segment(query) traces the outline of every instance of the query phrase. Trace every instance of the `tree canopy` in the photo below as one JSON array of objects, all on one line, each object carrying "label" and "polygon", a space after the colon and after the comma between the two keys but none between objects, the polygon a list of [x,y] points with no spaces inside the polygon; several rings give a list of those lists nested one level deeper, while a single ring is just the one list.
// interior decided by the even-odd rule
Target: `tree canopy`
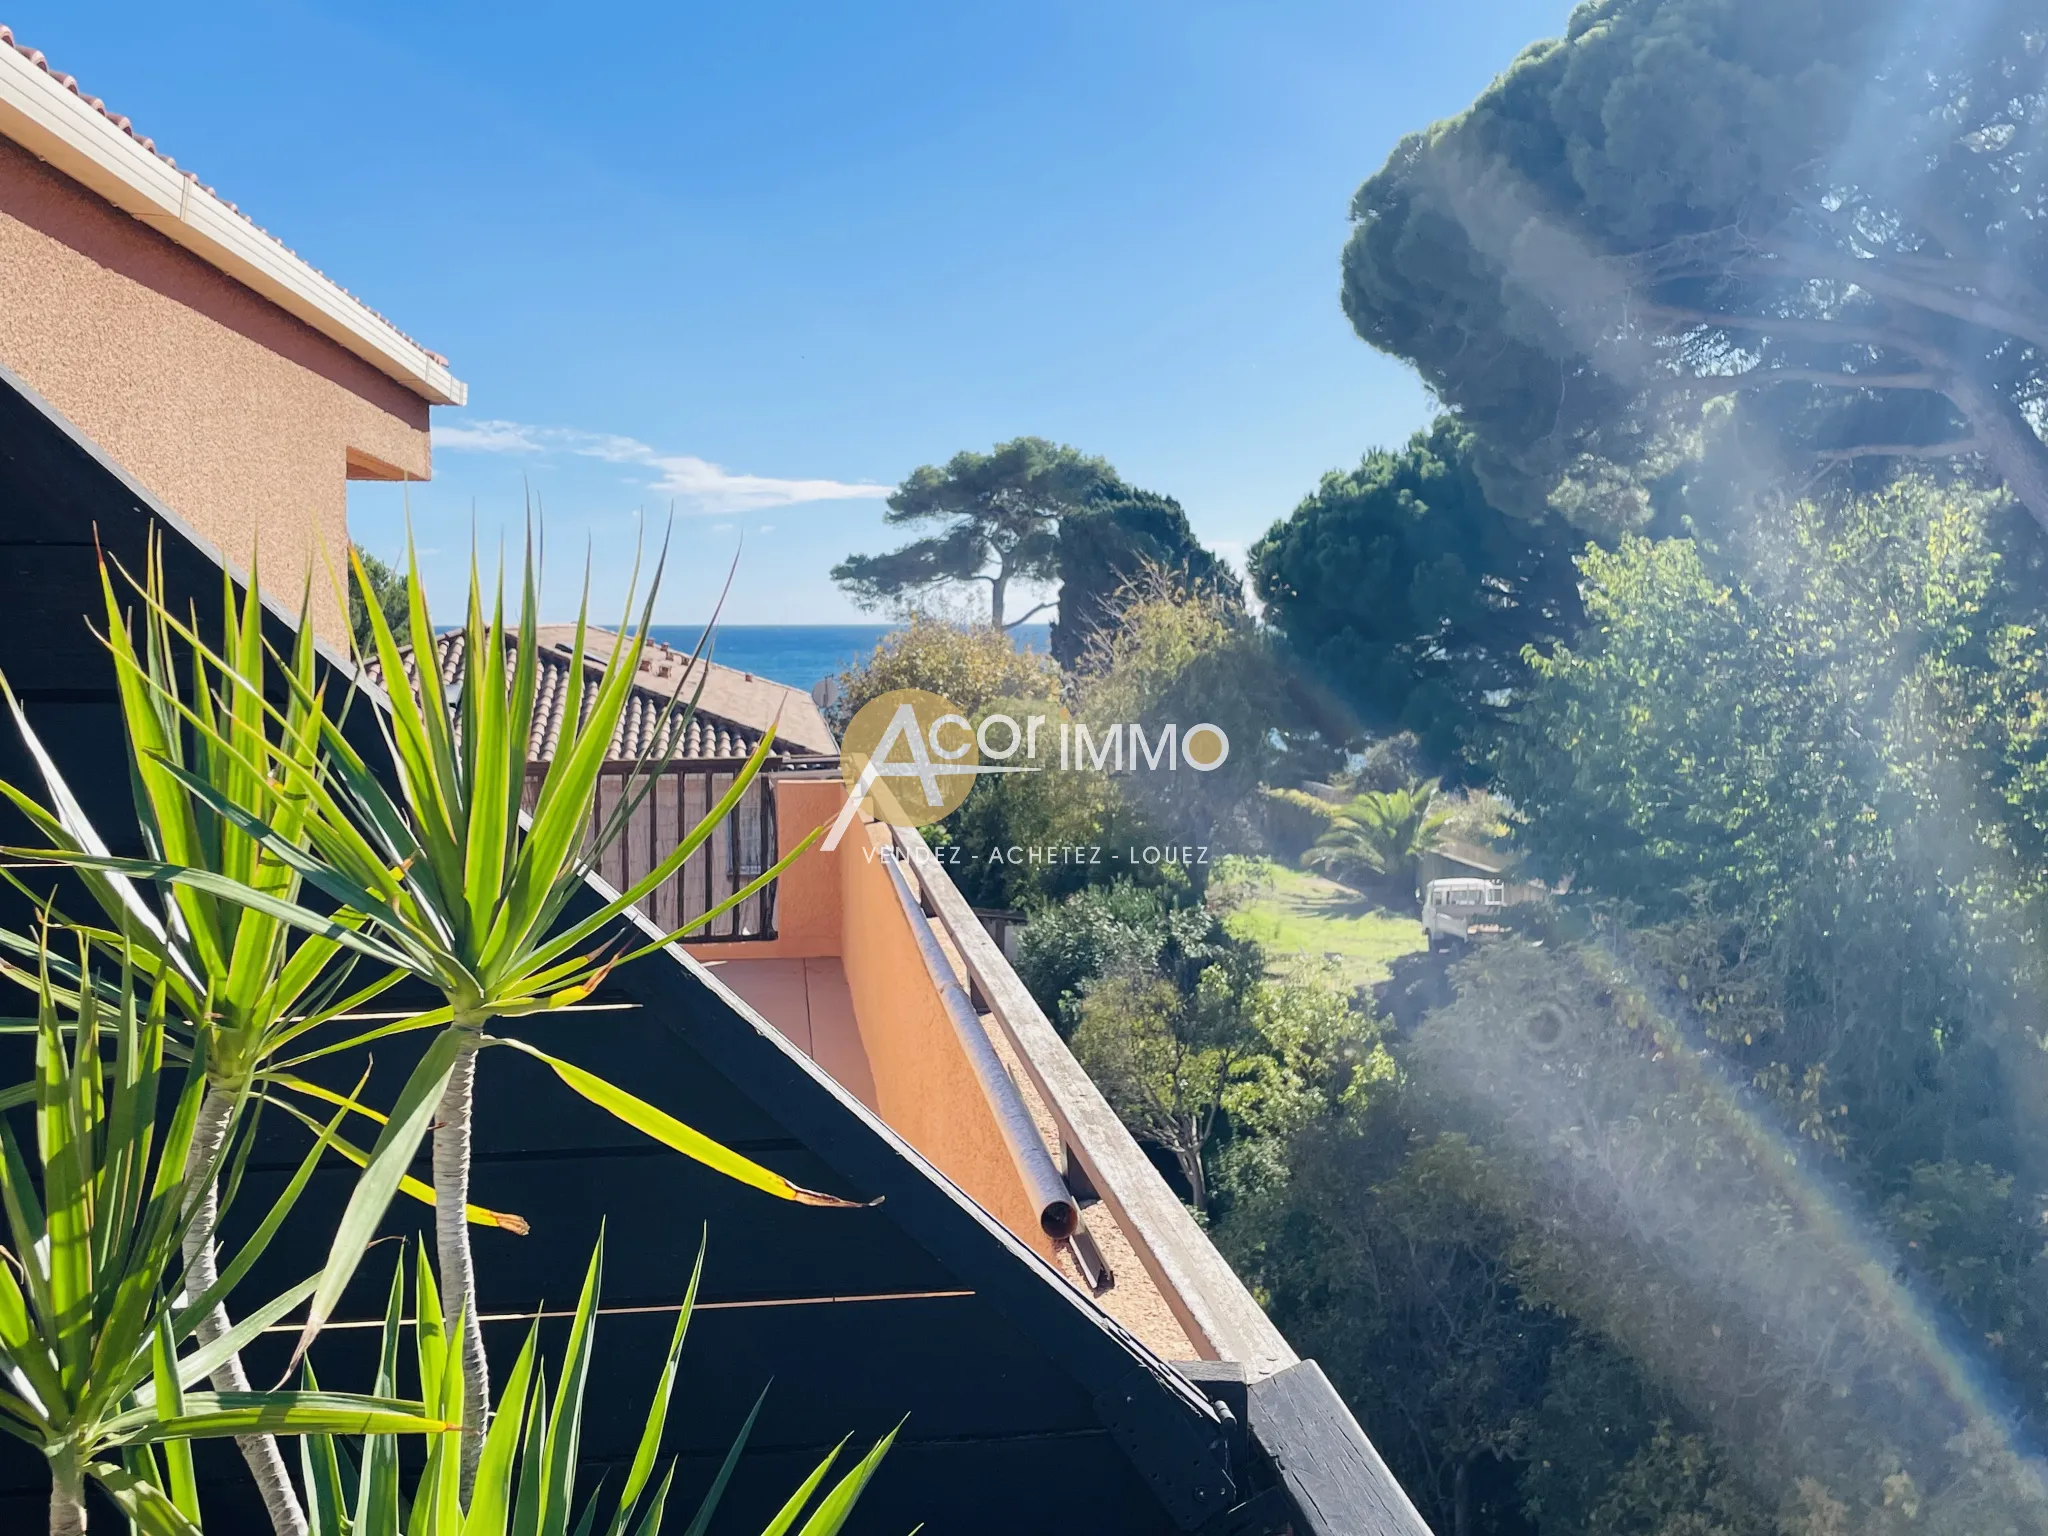
[{"label": "tree canopy", "polygon": [[1265,635],[1228,595],[1180,590],[1164,575],[1152,573],[1128,591],[1114,628],[1098,635],[1087,669],[1072,690],[1075,716],[1101,730],[1137,722],[1154,732],[1171,723],[1185,732],[1201,722],[1219,727],[1229,744],[1226,758],[1211,771],[1135,772],[1117,778],[1123,798],[1142,807],[1161,829],[1189,843],[1219,843],[1246,830],[1262,782],[1295,780],[1328,768],[1327,750],[1311,735],[1294,730],[1305,714],[1294,680]]},{"label": "tree canopy", "polygon": [[868,656],[837,674],[837,696],[828,714],[841,730],[863,706],[885,693],[903,689],[921,689],[938,694],[972,715],[998,700],[1028,699],[1050,701],[1059,697],[1060,672],[1043,652],[1018,649],[1011,637],[983,626],[959,626],[920,614],[903,627],[883,637]]},{"label": "tree canopy", "polygon": [[1007,610],[1011,584],[1049,581],[1057,575],[1060,518],[1084,506],[1097,488],[1115,478],[1108,462],[1038,437],[1022,437],[998,445],[989,454],[962,451],[942,466],[925,465],[914,471],[888,500],[885,521],[892,527],[935,529],[893,551],[877,555],[853,554],[833,568],[832,578],[861,605],[872,608],[911,602],[962,585],[988,585],[990,625],[1007,629],[1052,605],[1048,601],[1012,618]]},{"label": "tree canopy", "polygon": [[[1493,735],[1495,781],[1513,805],[1516,849],[1541,873],[1573,877],[1534,943],[1506,940],[1449,965],[1401,960],[1387,994],[1399,1081],[1261,1150],[1287,1172],[1223,1213],[1219,1240],[1271,1301],[1276,1322],[1325,1365],[1436,1528],[1469,1536],[1810,1536],[2048,1530],[2048,1503],[2020,1460],[2040,1429],[2048,1330],[2048,1263],[2033,1232],[2043,1167],[2039,929],[2048,828],[2047,543],[2005,496],[1908,474],[1869,494],[1793,498],[1759,516],[1739,561],[1688,538],[1625,537],[1582,554],[1583,623],[1534,662]],[[1958,1343],[1918,1354],[1896,1329],[1907,1296]],[[1960,1361],[2000,1394],[1993,1411],[1946,1394],[1942,1373]]]},{"label": "tree canopy", "polygon": [[1523,816],[1520,843],[1551,874],[1570,874],[1651,914],[1680,912],[1699,894],[1731,906],[1781,903],[1819,858],[1855,858],[1866,872],[1915,844],[1934,867],[1963,859],[1953,840],[1979,845],[1979,856],[2039,868],[2048,814],[2040,765],[2046,744],[2038,701],[2048,683],[2039,535],[1988,497],[1945,492],[1921,480],[1841,505],[1797,503],[1772,541],[1771,565],[1731,582],[1714,575],[1691,540],[1626,539],[1617,551],[1590,550],[1582,561],[1589,621],[1581,639],[1546,658],[1497,755],[1498,781]]},{"label": "tree canopy", "polygon": [[1729,586],[1707,575],[1691,542],[1632,540],[1586,559],[1590,623],[1583,641],[1547,660],[1501,761],[1500,781],[1524,820],[1519,841],[1537,867],[1574,876],[1573,890],[1665,925],[1641,947],[1667,958],[1708,1033],[1798,1123],[1803,1092],[1833,1105],[1807,1135],[1893,1164],[1961,1154],[2003,1163],[2036,1134],[1986,1110],[2031,1046],[1994,1065],[1983,1053],[2039,1028],[2031,930],[2041,909],[2043,696],[2048,670],[2038,572],[1998,546],[2039,549],[2032,528],[2001,529],[1996,507],[1911,481],[1841,507],[1800,503],[1779,549],[1779,569]]},{"label": "tree canopy", "polygon": [[1097,635],[1116,627],[1131,584],[1150,570],[1162,573],[1176,586],[1191,593],[1212,594],[1241,603],[1241,585],[1226,565],[1199,542],[1182,507],[1174,499],[1111,479],[1099,487],[1087,505],[1067,513],[1060,522],[1056,562],[1060,616],[1051,633],[1052,654],[1064,668],[1081,665]]},{"label": "tree canopy", "polygon": [[[373,628],[369,613],[370,603],[375,604],[402,643],[410,639],[410,620],[404,577],[381,559],[358,545],[353,549],[360,562],[360,577],[350,581],[349,595],[351,633],[358,650],[369,655],[373,642]],[[362,578],[367,578],[367,589]]]},{"label": "tree canopy", "polygon": [[1344,308],[1363,339],[1411,363],[1484,442],[1479,472],[1498,506],[1531,515],[1549,503],[1603,532],[1643,526],[1655,480],[1697,449],[1702,398],[1730,396],[1745,422],[1741,453],[1766,473],[1868,458],[1979,461],[2039,518],[2048,522],[2048,451],[2033,424],[2048,393],[2047,57],[2033,0],[1982,0],[1962,27],[1951,8],[1882,0],[1593,0],[1574,11],[1565,39],[1533,45],[1462,114],[1404,139],[1356,195],[1343,266]]},{"label": "tree canopy", "polygon": [[1556,516],[1534,520],[1507,516],[1489,500],[1476,470],[1473,434],[1453,418],[1443,418],[1399,452],[1372,451],[1354,472],[1326,474],[1319,489],[1254,547],[1249,564],[1268,624],[1282,633],[1291,649],[1377,731],[1414,731],[1431,766],[1464,778],[1480,770],[1481,742],[1528,681],[1525,647],[1547,648],[1572,633],[1581,616],[1573,558],[1579,539]]},{"label": "tree canopy", "polygon": [[1011,617],[1009,603],[1013,585],[1057,582],[1060,617],[1053,630],[1052,655],[1065,668],[1080,665],[1097,635],[1116,626],[1131,584],[1148,572],[1161,572],[1179,589],[1241,603],[1241,585],[1226,565],[1200,543],[1178,501],[1125,483],[1107,461],[1040,438],[1026,437],[997,445],[989,454],[961,452],[943,466],[921,466],[890,497],[885,521],[892,525],[937,528],[888,554],[850,556],[833,569],[833,579],[861,605],[873,608],[913,604],[951,588],[987,584],[991,626],[1008,629],[1053,605],[1049,600]]}]

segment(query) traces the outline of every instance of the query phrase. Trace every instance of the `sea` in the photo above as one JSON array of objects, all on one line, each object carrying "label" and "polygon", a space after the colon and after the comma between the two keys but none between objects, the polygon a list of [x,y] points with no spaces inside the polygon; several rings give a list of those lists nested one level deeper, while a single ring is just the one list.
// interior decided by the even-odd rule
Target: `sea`
[{"label": "sea", "polygon": [[[808,691],[815,683],[867,658],[895,625],[755,625],[719,624],[713,633],[709,651],[718,663]],[[701,625],[655,625],[649,627],[649,637],[687,653],[693,651],[703,633]],[[1049,651],[1050,624],[1025,623],[1010,631],[1020,649]]]}]

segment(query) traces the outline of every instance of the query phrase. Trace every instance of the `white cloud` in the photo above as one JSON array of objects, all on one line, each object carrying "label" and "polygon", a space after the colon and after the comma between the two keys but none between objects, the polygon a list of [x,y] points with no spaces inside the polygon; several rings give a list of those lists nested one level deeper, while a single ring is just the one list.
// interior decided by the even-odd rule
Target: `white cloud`
[{"label": "white cloud", "polygon": [[462,452],[539,452],[543,446],[534,435],[537,430],[517,423],[494,420],[435,425],[432,432],[433,446],[444,450]]},{"label": "white cloud", "polygon": [[557,427],[545,427],[498,420],[480,420],[434,427],[434,447],[453,452],[536,454],[562,453],[639,467],[653,474],[644,484],[652,492],[673,497],[693,513],[722,514],[819,501],[882,498],[890,494],[891,486],[820,479],[791,479],[734,472],[698,456],[664,453],[631,437]]}]

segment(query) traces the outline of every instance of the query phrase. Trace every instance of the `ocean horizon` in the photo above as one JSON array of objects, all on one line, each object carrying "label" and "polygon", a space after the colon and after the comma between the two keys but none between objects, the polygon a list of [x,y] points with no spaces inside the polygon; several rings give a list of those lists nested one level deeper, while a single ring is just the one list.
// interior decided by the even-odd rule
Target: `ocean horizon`
[{"label": "ocean horizon", "polygon": [[[814,684],[868,657],[882,638],[900,626],[889,624],[817,625],[756,625],[720,624],[715,627],[708,651],[717,663],[808,691]],[[685,653],[693,651],[704,631],[703,625],[650,625],[649,636]],[[1050,649],[1050,623],[1025,623],[1010,632],[1020,648],[1044,652]]]}]

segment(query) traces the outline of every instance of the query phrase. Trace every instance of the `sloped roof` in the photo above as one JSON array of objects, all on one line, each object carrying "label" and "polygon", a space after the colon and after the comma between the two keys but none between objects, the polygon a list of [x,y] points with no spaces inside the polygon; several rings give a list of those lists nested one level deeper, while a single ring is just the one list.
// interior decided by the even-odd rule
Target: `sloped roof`
[{"label": "sloped roof", "polygon": [[[715,662],[690,664],[690,656],[655,640],[643,650],[638,681],[665,700],[679,691],[685,699],[695,696],[701,683],[700,709],[760,734],[772,728],[784,751],[824,755],[837,754],[838,743],[815,702],[804,690]],[[566,655],[573,653],[574,625],[541,625],[538,638]],[[586,632],[586,656],[601,662],[609,657],[619,638],[609,631],[592,629]]]},{"label": "sloped roof", "polygon": [[0,134],[333,340],[433,404],[465,404],[466,386],[450,374],[447,358],[428,349],[316,269],[137,131],[131,121],[84,91],[74,76],[54,68],[40,51],[17,41],[9,27],[0,26]]},{"label": "sloped roof", "polygon": [[[679,656],[664,676],[656,676],[658,662],[652,659],[641,668],[648,681],[636,683],[606,754],[610,760],[631,760],[655,753],[693,760],[745,759],[756,748],[775,717],[772,709],[762,709],[766,691],[797,692],[712,663],[702,701],[683,726],[684,708],[669,709],[678,694],[687,706],[706,664],[701,661],[685,680]],[[573,656],[573,626],[541,626],[536,671],[536,707],[528,752],[532,761],[549,761],[558,748],[565,723],[569,671]],[[460,684],[466,661],[465,633],[457,629],[435,637],[439,676],[444,689]],[[613,637],[607,632],[593,631],[586,635],[586,669],[592,680],[600,674]],[[814,755],[819,749],[811,740],[777,729],[776,749],[788,756]],[[712,700],[745,705],[754,693],[765,694],[755,704],[752,721],[713,711]],[[408,681],[418,684],[415,652],[406,651]],[[596,695],[586,686],[582,712],[586,720]],[[679,725],[687,733],[677,742]]]}]

